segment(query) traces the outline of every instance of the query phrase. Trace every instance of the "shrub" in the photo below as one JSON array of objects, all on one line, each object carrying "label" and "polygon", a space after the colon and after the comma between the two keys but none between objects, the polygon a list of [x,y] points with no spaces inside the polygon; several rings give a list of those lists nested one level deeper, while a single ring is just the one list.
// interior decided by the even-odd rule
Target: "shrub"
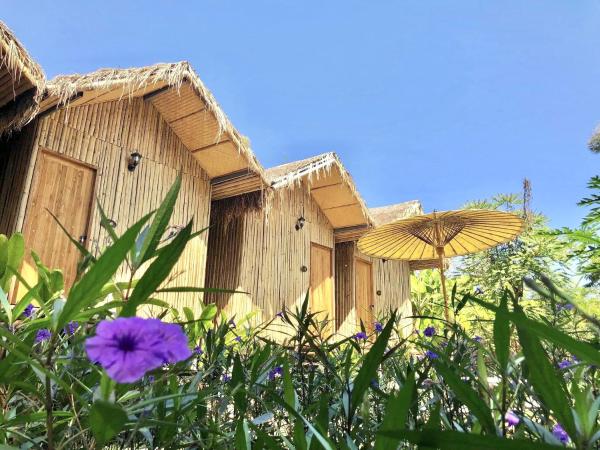
[{"label": "shrub", "polygon": [[[472,303],[490,312],[490,334],[482,337],[470,335],[458,324],[427,317],[427,326],[405,339],[398,334],[399,320],[394,313],[378,322],[371,336],[362,331],[346,338],[326,335],[306,299],[300,308],[280,312],[277,316],[294,332],[279,343],[269,339],[243,321],[219,314],[215,305],[205,305],[199,313],[170,311],[174,323],[135,317],[139,307],[147,303],[168,308],[160,299],[161,286],[189,240],[193,237],[191,222],[174,239],[161,243],[178,192],[178,180],[162,205],[153,215],[145,217],[118,237],[104,216],[102,222],[115,240],[97,259],[81,248],[84,258],[79,277],[65,299],[61,272],[47,268],[34,256],[40,279],[16,305],[10,305],[6,295],[23,253],[22,237],[0,238],[0,331],[2,358],[0,362],[0,443],[19,448],[88,448],[110,446],[124,448],[341,448],[542,449],[565,445],[582,449],[596,448],[599,437],[597,386],[600,355],[595,341],[599,322],[575,307],[561,311],[588,323],[588,332],[575,339],[557,325],[526,315],[518,301],[507,293],[492,303],[466,294],[456,304],[455,314],[460,314],[461,305]],[[564,307],[572,302],[543,276],[538,284],[530,283],[548,301]],[[119,282],[116,274],[124,263],[132,270],[126,282]],[[185,290],[202,293],[202,287]],[[148,268],[137,276],[142,264]]]}]

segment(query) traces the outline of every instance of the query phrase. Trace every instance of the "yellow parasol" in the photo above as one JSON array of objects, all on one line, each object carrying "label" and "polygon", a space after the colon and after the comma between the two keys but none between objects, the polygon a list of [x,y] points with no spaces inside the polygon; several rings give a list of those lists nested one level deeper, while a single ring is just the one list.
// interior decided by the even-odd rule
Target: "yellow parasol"
[{"label": "yellow parasol", "polygon": [[416,216],[380,226],[366,233],[358,242],[359,251],[367,255],[384,259],[417,260],[438,259],[440,269],[445,309],[445,316],[448,321],[448,304],[443,263],[443,258],[464,255],[481,251],[512,240],[521,233],[525,222],[519,217],[510,213],[493,210],[454,210]]}]

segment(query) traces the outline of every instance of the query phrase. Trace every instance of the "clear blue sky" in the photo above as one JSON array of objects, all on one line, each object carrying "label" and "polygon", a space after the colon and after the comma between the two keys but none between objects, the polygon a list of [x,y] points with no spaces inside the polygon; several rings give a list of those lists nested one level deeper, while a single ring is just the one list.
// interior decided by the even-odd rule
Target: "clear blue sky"
[{"label": "clear blue sky", "polygon": [[554,226],[576,225],[584,212],[574,204],[586,193],[586,179],[599,172],[600,158],[587,151],[586,143],[600,117],[600,2],[594,0],[564,1],[301,1],[123,1],[43,1],[32,6],[21,0],[4,0],[1,18],[14,30],[50,77],[61,73],[84,72],[103,67],[126,67],[189,59],[240,131],[249,137],[260,160],[266,167],[327,151],[336,151],[349,169],[369,207],[420,198],[426,210],[458,208],[467,200],[520,190],[522,177],[528,176],[533,184],[533,208],[550,216]]}]

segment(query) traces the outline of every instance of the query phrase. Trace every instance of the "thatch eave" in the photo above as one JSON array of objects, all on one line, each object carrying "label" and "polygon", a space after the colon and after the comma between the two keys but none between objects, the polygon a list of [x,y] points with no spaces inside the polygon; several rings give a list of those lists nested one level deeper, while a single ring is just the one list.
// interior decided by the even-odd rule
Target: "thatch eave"
[{"label": "thatch eave", "polygon": [[[136,97],[142,97],[156,101],[161,96],[174,92],[181,96],[190,89],[201,101],[214,118],[218,127],[218,131],[210,142],[202,148],[190,148],[191,151],[206,158],[210,151],[201,152],[212,147],[232,144],[246,162],[245,167],[236,167],[230,170],[225,169],[213,176],[220,176],[246,168],[258,176],[262,184],[266,185],[264,170],[249,146],[248,139],[238,132],[211,93],[187,61],[173,63],[163,63],[142,67],[123,69],[102,69],[86,74],[61,75],[50,81],[47,85],[46,95],[42,105],[44,110],[56,107],[78,106],[106,101],[129,99]],[[199,110],[194,113],[198,115],[203,111]]]},{"label": "thatch eave", "polygon": [[[266,170],[266,178],[274,190],[292,188],[305,182],[308,186],[316,201],[330,221],[334,229],[352,227],[364,225],[371,226],[373,222],[368,209],[357,188],[350,174],[346,169],[335,152],[329,152],[309,158],[277,166]],[[333,204],[336,188],[341,198],[351,196],[353,202],[337,206]],[[342,208],[353,208],[354,216],[342,214]]]},{"label": "thatch eave", "polygon": [[45,76],[40,66],[36,63],[6,24],[0,21],[0,77],[3,81],[0,85],[0,135],[9,134],[21,128],[34,118],[38,111],[39,102],[45,86]]}]

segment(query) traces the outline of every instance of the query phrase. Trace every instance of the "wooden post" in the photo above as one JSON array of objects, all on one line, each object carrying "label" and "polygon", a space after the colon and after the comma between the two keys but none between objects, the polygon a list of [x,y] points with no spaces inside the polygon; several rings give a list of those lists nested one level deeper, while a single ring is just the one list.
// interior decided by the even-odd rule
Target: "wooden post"
[{"label": "wooden post", "polygon": [[443,259],[444,251],[443,247],[437,247],[437,251],[439,260],[439,267],[441,278],[442,290],[444,298],[444,307],[445,319],[449,322],[449,315],[448,302],[445,279],[444,268],[444,263]]}]

